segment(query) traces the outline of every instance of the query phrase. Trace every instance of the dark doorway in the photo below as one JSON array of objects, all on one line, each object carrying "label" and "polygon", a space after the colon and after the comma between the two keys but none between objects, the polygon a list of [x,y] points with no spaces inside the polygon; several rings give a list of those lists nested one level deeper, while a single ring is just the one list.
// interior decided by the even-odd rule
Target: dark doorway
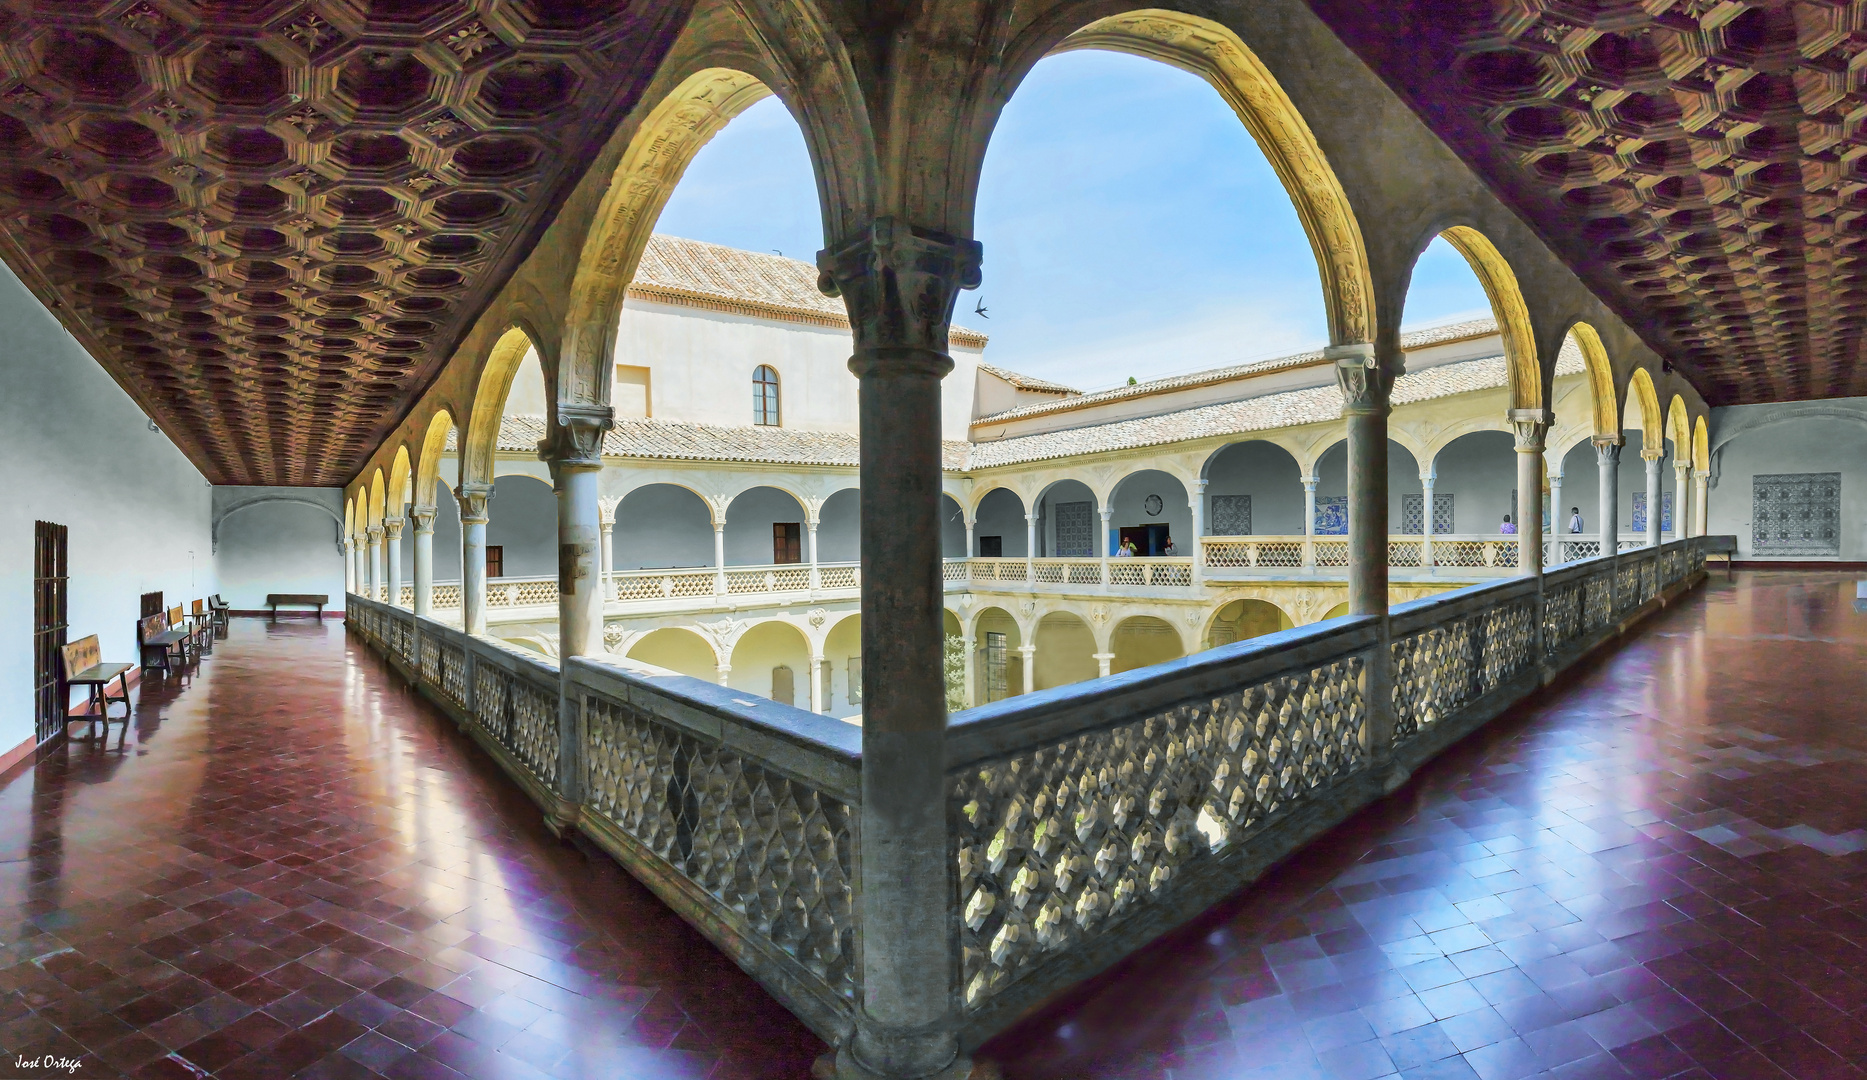
[{"label": "dark doorway", "polygon": [[1162,524],[1148,524],[1137,526],[1120,528],[1118,543],[1127,542],[1132,542],[1137,556],[1157,556],[1166,554],[1166,547],[1169,536],[1169,526]]},{"label": "dark doorway", "polygon": [[1003,557],[1003,536],[978,536],[978,555],[982,557],[997,558]]},{"label": "dark doorway", "polygon": [[773,523],[774,564],[793,564],[801,562],[801,525],[797,523]]},{"label": "dark doorway", "polygon": [[59,650],[67,643],[68,531],[64,525],[40,521],[35,523],[34,612],[34,648],[35,730],[36,742],[42,744],[63,731],[69,706]]},{"label": "dark doorway", "polygon": [[500,578],[504,576],[503,569],[503,545],[490,545],[485,548],[486,562],[486,575],[488,579]]},{"label": "dark doorway", "polygon": [[141,594],[140,601],[140,618],[147,618],[165,611],[164,594],[161,590]]}]

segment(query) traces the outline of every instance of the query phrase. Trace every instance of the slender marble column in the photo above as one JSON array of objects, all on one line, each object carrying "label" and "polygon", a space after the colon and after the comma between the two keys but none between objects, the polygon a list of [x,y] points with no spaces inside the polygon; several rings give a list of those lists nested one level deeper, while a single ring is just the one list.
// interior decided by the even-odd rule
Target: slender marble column
[{"label": "slender marble column", "polygon": [[601,465],[601,440],[612,423],[612,411],[605,405],[560,401],[557,408],[557,423],[541,456],[547,457],[556,480],[559,595],[559,653],[564,657],[593,655],[603,651],[603,600],[601,586],[601,529],[597,486]]},{"label": "slender marble column", "polygon": [[821,580],[818,547],[818,531],[820,519],[815,511],[809,513],[806,524],[807,528],[809,555],[809,588],[814,593],[821,588]]},{"label": "slender marble column", "polygon": [[729,678],[731,670],[731,665],[727,663],[717,663],[716,668],[717,684],[723,687],[729,686]]},{"label": "slender marble column", "polygon": [[1566,561],[1563,544],[1567,531],[1568,516],[1562,505],[1563,472],[1559,467],[1549,472],[1551,521],[1545,523],[1550,539],[1550,566],[1560,566]]},{"label": "slender marble column", "polygon": [[433,539],[437,508],[431,505],[415,505],[410,508],[410,514],[415,526],[413,537],[413,610],[417,616],[432,617]]},{"label": "slender marble column", "polygon": [[972,1069],[958,1042],[961,959],[949,927],[958,886],[946,807],[943,592],[940,536],[942,505],[941,379],[954,367],[948,351],[950,317],[960,289],[978,285],[981,249],[977,242],[916,229],[884,216],[839,248],[819,253],[820,288],[845,300],[855,343],[849,369],[859,378],[863,747],[860,886],[861,976],[853,1033],[838,1050],[837,1071],[841,1077],[965,1077]]},{"label": "slender marble column", "polygon": [[391,606],[400,606],[400,590],[402,582],[401,559],[402,535],[406,520],[400,517],[386,517],[383,522],[385,555],[387,572],[386,602]]},{"label": "slender marble column", "polygon": [[1113,653],[1100,652],[1092,654],[1097,662],[1099,671],[1099,677],[1108,677],[1111,673],[1111,664],[1114,657]]},{"label": "slender marble column", "polygon": [[1315,535],[1316,501],[1316,490],[1320,478],[1314,475],[1301,477],[1305,492],[1304,533],[1305,539],[1303,544],[1302,559],[1303,568],[1313,569],[1315,565],[1314,539]]},{"label": "slender marble column", "polygon": [[1674,465],[1675,479],[1675,506],[1673,540],[1682,539],[1689,534],[1688,525],[1691,520],[1691,508],[1690,504],[1691,486],[1689,481],[1690,463],[1676,458]]},{"label": "slender marble column", "polygon": [[1025,515],[1027,523],[1027,532],[1026,581],[1028,586],[1034,582],[1034,561],[1036,557],[1038,515],[1033,512]]},{"label": "slender marble column", "polygon": [[1189,552],[1192,557],[1191,580],[1196,587],[1202,583],[1204,558],[1203,549],[1205,494],[1208,481],[1199,478],[1189,499],[1191,518],[1192,535],[1189,539]]},{"label": "slender marble column", "polygon": [[1109,547],[1109,533],[1112,517],[1112,507],[1105,507],[1099,509],[1101,523],[1096,546],[1096,550],[1101,563],[1099,572],[1102,585],[1105,591],[1110,582],[1109,561],[1111,553]]},{"label": "slender marble column", "polygon": [[825,704],[822,694],[822,682],[821,675],[825,657],[820,653],[816,653],[811,656],[809,672],[810,684],[810,710],[814,713],[825,713]]},{"label": "slender marble column", "polygon": [[343,542],[345,585],[345,592],[353,594],[357,593],[355,545],[354,541],[350,536],[345,536]]},{"label": "slender marble column", "polygon": [[370,599],[380,601],[384,577],[382,561],[382,544],[384,529],[380,526],[371,526],[366,531],[368,539],[368,595]]},{"label": "slender marble column", "polygon": [[1693,491],[1694,527],[1693,536],[1704,536],[1708,534],[1708,511],[1709,471],[1697,470],[1693,474]]},{"label": "slender marble column", "polygon": [[1436,480],[1436,469],[1430,462],[1420,476],[1423,494],[1422,537],[1420,561],[1422,568],[1430,568],[1434,565],[1433,550],[1433,537],[1436,525],[1434,495]]},{"label": "slender marble column", "polygon": [[[1331,346],[1324,354],[1335,362],[1337,378],[1345,399],[1344,410],[1348,433],[1347,446],[1350,613],[1360,615],[1385,615],[1388,605],[1388,515],[1387,424],[1391,378],[1379,365],[1373,344]],[[1310,513],[1309,531],[1314,529],[1313,486],[1306,483]]]},{"label": "slender marble column", "polygon": [[1618,552],[1618,490],[1619,460],[1624,441],[1623,436],[1617,435],[1596,435],[1593,440],[1597,455],[1598,473],[1599,503],[1597,512],[1601,555],[1612,555]]},{"label": "slender marble column", "polygon": [[1663,496],[1660,479],[1660,463],[1664,450],[1643,447],[1641,455],[1645,462],[1645,487],[1647,507],[1645,543],[1649,547],[1656,547],[1660,544]]},{"label": "slender marble column", "polygon": [[974,534],[976,521],[968,516],[965,521],[965,555],[969,559],[977,554]]},{"label": "slender marble column", "polygon": [[459,505],[462,531],[462,564],[461,595],[463,631],[471,635],[482,635],[486,633],[487,580],[486,575],[486,528],[489,518],[488,503],[493,493],[493,484],[468,482],[458,486],[454,494]]},{"label": "slender marble column", "polygon": [[1512,410],[1509,415],[1515,430],[1518,490],[1517,518],[1519,539],[1519,576],[1540,577],[1542,573],[1543,526],[1542,521],[1542,491],[1545,466],[1543,457],[1548,424],[1547,413],[1540,410]]},{"label": "slender marble column", "polygon": [[599,523],[601,532],[599,554],[601,603],[605,603],[614,598],[613,537],[614,518],[612,513],[604,513]]},{"label": "slender marble column", "polygon": [[1023,684],[1022,692],[1027,694],[1035,691],[1035,657],[1036,647],[1033,643],[1019,646],[1016,651],[1020,654],[1021,660]]},{"label": "slender marble column", "polygon": [[715,558],[715,595],[727,595],[727,582],[725,568],[725,556],[723,531],[726,524],[723,517],[713,521]]}]

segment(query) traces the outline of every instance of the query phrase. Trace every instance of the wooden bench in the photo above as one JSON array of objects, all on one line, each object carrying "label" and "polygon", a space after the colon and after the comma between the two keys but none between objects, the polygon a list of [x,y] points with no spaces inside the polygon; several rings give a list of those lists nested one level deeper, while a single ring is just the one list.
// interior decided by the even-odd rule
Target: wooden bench
[{"label": "wooden bench", "polygon": [[[60,648],[66,686],[85,686],[88,690],[87,712],[80,717],[89,720],[92,731],[100,719],[105,725],[105,739],[108,733],[109,705],[120,702],[125,708],[125,740],[131,712],[126,673],[134,666],[126,663],[100,663],[100,642],[96,634]],[[121,694],[112,694],[108,686],[114,681],[120,686]]]},{"label": "wooden bench", "polygon": [[200,641],[201,651],[210,651],[217,636],[213,613],[205,599],[197,599],[192,602],[188,617],[189,622]]},{"label": "wooden bench", "polygon": [[185,660],[198,660],[204,652],[203,640],[210,632],[190,622],[184,608],[179,605],[167,610],[168,629],[181,631],[185,635],[184,646]]},{"label": "wooden bench", "polygon": [[315,606],[321,622],[323,609],[329,602],[329,594],[268,594],[267,603],[271,609],[271,616],[276,619],[279,606]]},{"label": "wooden bench", "polygon": [[1723,556],[1727,571],[1727,581],[1733,577],[1733,564],[1738,551],[1738,537],[1734,534],[1711,534],[1703,537],[1704,551],[1708,559],[1713,556]]},{"label": "wooden bench", "polygon": [[212,594],[207,601],[216,630],[224,636],[228,631],[230,611],[229,607],[219,594]]},{"label": "wooden bench", "polygon": [[[176,662],[186,664],[188,634],[185,630],[171,629],[166,613],[159,612],[137,621],[137,634],[141,666],[144,671],[159,667],[165,671],[175,670]],[[155,662],[151,662],[151,653],[155,655]]]}]

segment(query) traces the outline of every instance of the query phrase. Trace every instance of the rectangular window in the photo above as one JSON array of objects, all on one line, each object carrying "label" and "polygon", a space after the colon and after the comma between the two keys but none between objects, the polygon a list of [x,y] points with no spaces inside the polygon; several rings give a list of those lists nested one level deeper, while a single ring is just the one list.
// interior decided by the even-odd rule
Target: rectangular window
[{"label": "rectangular window", "polygon": [[862,685],[861,662],[860,656],[851,656],[846,663],[847,700],[851,706],[859,706],[862,701]]},{"label": "rectangular window", "polygon": [[1004,633],[988,631],[985,635],[985,688],[987,701],[1003,700],[1008,694],[1006,667],[1006,637]]},{"label": "rectangular window", "polygon": [[503,567],[503,545],[489,545],[485,548],[486,564],[486,575],[488,579],[500,578],[504,576]]},{"label": "rectangular window", "polygon": [[1003,557],[1003,536],[981,536],[977,538],[979,557],[996,558]]},{"label": "rectangular window", "polygon": [[773,523],[774,564],[793,564],[801,562],[801,540],[802,528],[800,523]]},{"label": "rectangular window", "polygon": [[795,706],[795,683],[793,670],[789,666],[781,665],[772,669],[772,700],[781,704]]},{"label": "rectangular window", "polygon": [[1055,504],[1055,526],[1056,556],[1061,557],[1090,557],[1094,555],[1094,530],[1093,519],[1097,516],[1092,501],[1075,502]]},{"label": "rectangular window", "polygon": [[1211,495],[1210,500],[1211,521],[1208,530],[1210,534],[1220,536],[1236,536],[1251,535],[1253,531],[1251,495]]},{"label": "rectangular window", "polygon": [[[1421,535],[1424,530],[1424,494],[1405,494],[1403,498],[1403,510],[1400,535]],[[1454,495],[1449,493],[1435,493],[1433,502],[1434,510],[1433,533],[1437,535],[1454,533]]]},{"label": "rectangular window", "polygon": [[643,417],[652,417],[651,368],[617,363],[611,397],[613,412],[618,418]]}]

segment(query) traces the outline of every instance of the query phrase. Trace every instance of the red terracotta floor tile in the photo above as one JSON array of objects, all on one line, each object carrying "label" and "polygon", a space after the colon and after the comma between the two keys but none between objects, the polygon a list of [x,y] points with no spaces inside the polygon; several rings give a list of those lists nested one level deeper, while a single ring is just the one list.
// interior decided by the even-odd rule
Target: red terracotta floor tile
[{"label": "red terracotta floor tile", "polygon": [[239,621],[194,673],[140,686],[126,750],[75,741],[0,785],[0,1064],[22,1054],[60,1053],[83,1059],[77,1077],[315,1077],[331,1080],[444,1077],[659,1078],[722,1076],[803,1078],[823,1045],[744,974],[606,858],[557,842],[543,829],[539,814],[468,740],[334,623]]},{"label": "red terracotta floor tile", "polygon": [[[1365,1076],[1589,1077],[1820,1077],[1867,1075],[1867,662],[1867,615],[1853,610],[1855,580],[1842,574],[1766,572],[1715,580],[1424,769],[1405,788],[1313,844],[1235,898],[982,1047],[1011,1080],[1130,1076],[1359,1080]],[[1237,1047],[1237,1060],[1194,1061],[1186,1043]]]}]

